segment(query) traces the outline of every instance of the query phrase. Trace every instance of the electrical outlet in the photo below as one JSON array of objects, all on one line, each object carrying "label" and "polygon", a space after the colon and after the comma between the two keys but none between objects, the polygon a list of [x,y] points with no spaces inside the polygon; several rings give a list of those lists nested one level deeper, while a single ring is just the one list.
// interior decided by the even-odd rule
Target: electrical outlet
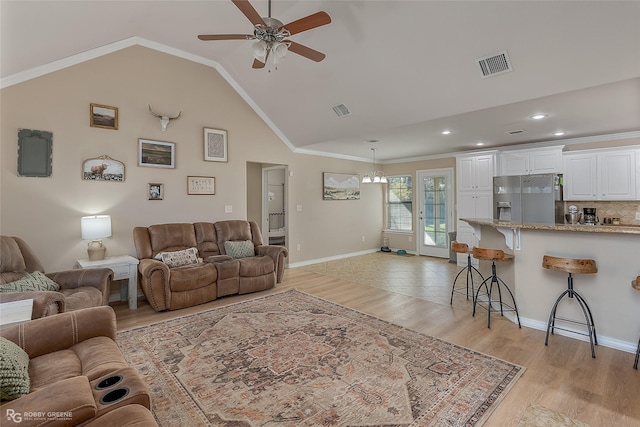
[{"label": "electrical outlet", "polygon": [[408,237],[408,241],[411,242],[412,242],[412,237],[410,234]]},{"label": "electrical outlet", "polygon": [[225,205],[224,210],[225,208],[225,213],[232,213],[233,211],[232,205]]},{"label": "electrical outlet", "polygon": [[640,220],[640,212],[636,212],[635,217],[636,220]]},{"label": "electrical outlet", "polygon": [[302,245],[298,244],[296,246],[297,251],[301,251],[301,246]]},{"label": "electrical outlet", "polygon": [[366,240],[366,239],[365,235],[362,235],[362,242],[365,242]]}]

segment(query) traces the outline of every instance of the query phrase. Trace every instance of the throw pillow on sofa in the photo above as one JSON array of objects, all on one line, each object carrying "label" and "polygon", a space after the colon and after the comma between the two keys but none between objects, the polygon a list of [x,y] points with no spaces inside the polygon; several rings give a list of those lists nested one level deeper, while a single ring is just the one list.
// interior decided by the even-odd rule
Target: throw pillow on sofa
[{"label": "throw pillow on sofa", "polygon": [[36,271],[16,281],[0,285],[0,292],[18,292],[41,291],[60,291],[60,286],[41,272]]},{"label": "throw pillow on sofa", "polygon": [[226,254],[234,258],[242,258],[251,257],[255,256],[255,251],[253,243],[251,240],[247,240],[243,241],[227,241],[224,243],[225,249]]},{"label": "throw pillow on sofa", "polygon": [[29,357],[25,351],[13,342],[3,337],[0,337],[0,400],[13,400],[28,394],[30,390],[30,380],[28,371]]},{"label": "throw pillow on sofa", "polygon": [[171,268],[198,263],[198,259],[197,255],[198,253],[197,248],[189,248],[184,250],[171,252],[162,252],[155,257],[158,258],[169,267]]}]

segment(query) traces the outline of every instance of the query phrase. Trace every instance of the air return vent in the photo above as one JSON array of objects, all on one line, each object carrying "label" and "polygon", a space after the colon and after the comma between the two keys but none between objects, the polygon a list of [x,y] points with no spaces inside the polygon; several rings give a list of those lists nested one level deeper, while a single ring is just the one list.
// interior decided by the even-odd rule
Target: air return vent
[{"label": "air return vent", "polygon": [[342,104],[337,105],[332,107],[333,110],[339,118],[347,116],[349,116],[351,113],[347,106],[343,104]]},{"label": "air return vent", "polygon": [[482,78],[490,77],[512,71],[511,61],[506,50],[502,51],[476,60],[479,66]]}]

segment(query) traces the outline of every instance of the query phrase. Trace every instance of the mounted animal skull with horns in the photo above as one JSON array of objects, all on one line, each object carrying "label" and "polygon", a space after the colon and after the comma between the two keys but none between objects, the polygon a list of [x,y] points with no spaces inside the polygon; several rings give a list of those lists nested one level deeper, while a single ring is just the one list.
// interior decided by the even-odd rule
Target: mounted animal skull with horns
[{"label": "mounted animal skull with horns", "polygon": [[164,116],[156,113],[152,111],[152,110],[149,104],[149,112],[154,116],[160,118],[161,128],[162,126],[162,131],[166,131],[167,126],[171,120],[178,119],[181,115],[181,110],[178,115],[174,117]]}]

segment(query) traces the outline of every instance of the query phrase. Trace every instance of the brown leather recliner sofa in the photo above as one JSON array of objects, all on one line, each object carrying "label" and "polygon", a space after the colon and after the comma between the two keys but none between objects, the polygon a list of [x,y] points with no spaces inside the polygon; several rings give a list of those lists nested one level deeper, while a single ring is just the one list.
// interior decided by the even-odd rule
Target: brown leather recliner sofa
[{"label": "brown leather recliner sofa", "polygon": [[[287,250],[284,246],[265,245],[259,227],[255,222],[240,220],[228,220],[213,223],[209,222],[158,224],[147,227],[134,227],[133,234],[139,265],[139,284],[151,306],[158,311],[179,309],[211,301],[226,295],[250,293],[271,288],[283,280],[285,258],[289,255]],[[171,267],[158,259],[163,254],[188,250],[195,247],[201,261],[178,266]],[[228,254],[225,244],[231,242],[242,243],[248,240],[253,248],[253,256],[234,258]]]},{"label": "brown leather recliner sofa", "polygon": [[148,389],[135,369],[128,365],[116,343],[116,317],[112,307],[105,306],[78,310],[5,327],[0,330],[0,335],[23,349],[28,355],[28,373],[30,385],[29,393],[16,399],[0,402],[2,425],[11,425],[12,421],[21,426],[49,425],[62,426],[88,425],[95,426],[130,425],[156,425],[153,417],[149,411],[151,403]]},{"label": "brown leather recliner sofa", "polygon": [[[29,299],[33,299],[32,319],[43,317],[63,312],[104,305],[108,305],[108,301],[113,274],[112,270],[105,268],[69,270],[45,274],[48,278],[60,285],[60,291],[0,292],[0,303]],[[20,238],[2,235],[0,239],[0,286],[23,278],[36,271],[44,273],[44,267],[26,242]]]}]

